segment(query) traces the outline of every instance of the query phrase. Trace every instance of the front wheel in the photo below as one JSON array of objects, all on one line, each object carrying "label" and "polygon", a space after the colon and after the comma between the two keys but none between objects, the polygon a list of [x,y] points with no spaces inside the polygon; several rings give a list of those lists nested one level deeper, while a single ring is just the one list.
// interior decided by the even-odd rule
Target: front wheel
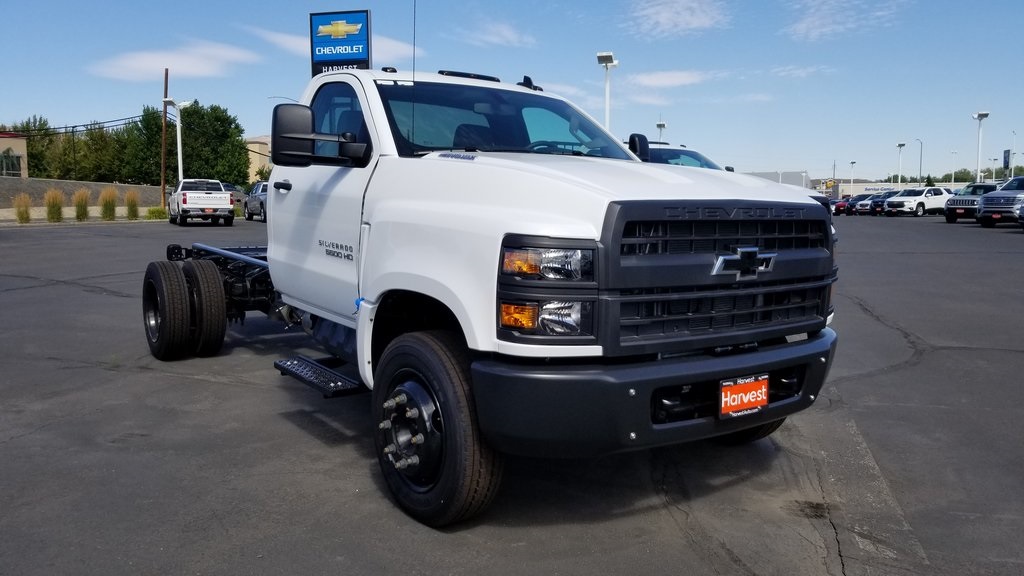
[{"label": "front wheel", "polygon": [[249,211],[248,206],[246,203],[243,207],[243,215],[246,221],[252,221],[254,216],[252,212]]},{"label": "front wheel", "polygon": [[381,470],[393,498],[404,511],[418,521],[430,526],[439,527],[467,519],[485,510],[497,492],[502,472],[501,456],[483,442],[477,422],[470,378],[468,350],[459,337],[449,332],[428,331],[406,334],[398,337],[386,348],[376,370],[373,391],[373,417],[376,422],[375,445]]},{"label": "front wheel", "polygon": [[919,204],[915,207],[914,216],[916,217],[920,217],[924,215],[925,213],[925,208],[923,204]]}]

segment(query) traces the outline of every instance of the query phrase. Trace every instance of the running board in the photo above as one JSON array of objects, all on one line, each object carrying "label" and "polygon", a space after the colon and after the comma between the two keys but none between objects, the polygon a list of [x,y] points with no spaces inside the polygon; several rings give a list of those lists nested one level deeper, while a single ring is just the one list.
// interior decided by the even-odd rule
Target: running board
[{"label": "running board", "polygon": [[325,398],[353,395],[369,391],[356,377],[350,376],[337,371],[333,368],[324,364],[335,360],[330,358],[319,361],[303,356],[294,357],[275,361],[274,366],[283,375],[289,375],[303,382],[322,393]]}]

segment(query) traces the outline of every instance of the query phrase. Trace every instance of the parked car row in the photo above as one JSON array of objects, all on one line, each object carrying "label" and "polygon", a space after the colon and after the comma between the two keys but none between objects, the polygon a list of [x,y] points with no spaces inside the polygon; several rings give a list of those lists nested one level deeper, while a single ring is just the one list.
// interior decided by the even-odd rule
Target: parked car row
[{"label": "parked car row", "polygon": [[877,215],[895,216],[903,214],[912,214],[916,216],[922,216],[926,214],[943,214],[946,202],[952,195],[948,188],[933,187],[907,188],[899,191],[893,190],[872,194],[868,193],[856,195],[840,201],[833,205],[833,215]]},{"label": "parked car row", "polygon": [[987,229],[1002,223],[1017,223],[1024,229],[1024,176],[1017,176],[1001,184],[987,182],[969,183],[952,195],[948,188],[936,187],[924,187],[908,188],[901,191],[889,191],[873,194],[862,194],[831,202],[834,215],[879,215],[894,216],[905,214],[920,216],[927,214],[943,214],[947,223],[955,223],[962,219],[973,220]]}]

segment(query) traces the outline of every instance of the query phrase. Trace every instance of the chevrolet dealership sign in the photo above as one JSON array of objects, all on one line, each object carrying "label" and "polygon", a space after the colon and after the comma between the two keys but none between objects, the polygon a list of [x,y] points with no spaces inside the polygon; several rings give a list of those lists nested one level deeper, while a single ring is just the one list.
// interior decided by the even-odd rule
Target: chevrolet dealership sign
[{"label": "chevrolet dealership sign", "polygon": [[369,69],[371,65],[370,34],[370,16],[369,10],[310,14],[310,29],[312,76],[320,73],[348,69]]}]

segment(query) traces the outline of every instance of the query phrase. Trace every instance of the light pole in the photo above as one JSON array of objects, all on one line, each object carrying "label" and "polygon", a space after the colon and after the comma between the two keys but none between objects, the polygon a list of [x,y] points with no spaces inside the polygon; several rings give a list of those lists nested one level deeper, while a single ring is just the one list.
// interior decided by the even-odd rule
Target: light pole
[{"label": "light pole", "polygon": [[998,160],[998,158],[992,158],[988,159],[992,162],[992,167],[991,171],[992,175],[992,179],[995,180],[996,178],[995,174],[996,164]]},{"label": "light pole", "polygon": [[951,189],[955,184],[956,158],[957,152],[955,149],[951,153],[953,157],[953,166],[951,174]]},{"label": "light pole", "polygon": [[920,138],[915,138],[919,143],[920,147],[919,156],[919,164],[918,185],[922,184],[922,171],[923,149],[923,142]]},{"label": "light pole", "polygon": [[163,102],[168,105],[175,107],[177,111],[176,131],[178,175],[178,184],[183,180],[182,145],[182,136],[181,127],[182,117],[181,110],[194,103],[194,101],[177,102],[171,98],[164,98]]},{"label": "light pole", "polygon": [[977,158],[976,175],[976,182],[982,182],[981,173],[981,158],[982,136],[982,121],[990,115],[990,113],[985,111],[981,111],[972,114],[972,118],[978,120]]},{"label": "light pole", "polygon": [[656,128],[657,128],[659,133],[658,140],[662,142],[662,134],[663,130],[668,126],[665,122],[659,120],[656,124]]},{"label": "light pole", "polygon": [[612,52],[597,52],[597,59],[598,63],[605,68],[605,127],[610,133],[610,69],[619,65],[619,61],[615,60]]},{"label": "light pole", "polygon": [[902,142],[897,144],[898,152],[898,190],[902,190],[902,149],[907,144]]},{"label": "light pole", "polygon": [[850,161],[850,191],[851,197],[853,194],[853,174],[854,166],[856,163],[856,161]]}]

